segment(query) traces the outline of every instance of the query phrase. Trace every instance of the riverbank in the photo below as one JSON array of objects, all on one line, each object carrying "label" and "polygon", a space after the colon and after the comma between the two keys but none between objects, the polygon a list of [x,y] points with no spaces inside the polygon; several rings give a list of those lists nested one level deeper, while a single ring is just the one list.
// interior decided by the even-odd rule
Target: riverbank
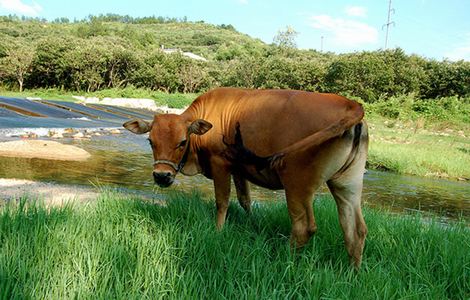
[{"label": "riverbank", "polygon": [[234,201],[230,207],[226,227],[219,233],[214,227],[215,211],[213,201],[208,201],[198,194],[175,193],[170,195],[166,206],[154,205],[137,197],[129,197],[113,193],[101,193],[96,200],[86,205],[73,205],[48,208],[20,203],[3,207],[0,212],[0,270],[0,298],[174,298],[257,298],[262,299],[285,298],[385,299],[398,298],[466,299],[470,292],[468,276],[470,234],[463,224],[440,225],[432,221],[422,222],[419,216],[397,216],[366,208],[364,213],[369,229],[361,272],[356,273],[349,267],[334,202],[330,197],[320,197],[315,204],[318,232],[302,251],[292,253],[288,245],[290,224],[285,203],[258,204],[254,209],[252,216],[247,216]]},{"label": "riverbank", "polygon": [[81,203],[90,201],[96,199],[100,193],[96,188],[74,185],[43,182],[22,179],[6,178],[0,178],[0,207],[4,205],[4,201],[18,200],[24,198],[37,199],[46,206],[51,206],[62,205],[66,203],[77,202]]},{"label": "riverbank", "polygon": [[367,168],[392,172],[401,174],[466,181],[470,181],[470,131],[463,126],[459,127],[440,124],[430,124],[426,127],[422,126],[422,121],[405,121],[376,117],[367,120],[370,127],[370,141]]},{"label": "riverbank", "polygon": [[[470,181],[470,123],[467,115],[470,110],[468,99],[457,100],[451,97],[440,101],[435,100],[437,104],[414,100],[411,96],[395,97],[385,101],[365,105],[367,122],[370,126],[370,151],[367,168],[387,171],[402,174],[466,181]],[[172,109],[181,109],[191,103],[198,96],[194,94],[167,94],[162,92],[131,88],[124,89],[109,89],[86,94],[82,96],[102,98],[106,97],[117,98],[123,97],[130,98],[147,98],[152,99],[159,105],[165,105]],[[47,99],[74,101],[73,94],[64,91],[39,89],[21,93],[4,91],[0,91],[0,94],[18,97],[39,97]]]}]

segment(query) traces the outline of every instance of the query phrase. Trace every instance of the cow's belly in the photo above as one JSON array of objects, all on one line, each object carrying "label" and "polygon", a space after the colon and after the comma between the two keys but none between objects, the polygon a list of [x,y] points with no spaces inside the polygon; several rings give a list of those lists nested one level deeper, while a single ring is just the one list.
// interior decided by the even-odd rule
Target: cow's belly
[{"label": "cow's belly", "polygon": [[234,166],[234,169],[237,174],[241,175],[249,181],[254,184],[262,187],[274,190],[284,189],[282,184],[279,176],[276,170],[271,169],[267,168],[262,170],[258,170],[253,166]]}]

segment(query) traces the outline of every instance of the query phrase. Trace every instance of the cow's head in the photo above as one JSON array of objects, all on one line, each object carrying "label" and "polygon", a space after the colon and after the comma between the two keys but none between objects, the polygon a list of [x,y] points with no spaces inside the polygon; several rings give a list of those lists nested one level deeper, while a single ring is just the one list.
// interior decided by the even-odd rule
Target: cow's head
[{"label": "cow's head", "polygon": [[172,184],[177,173],[181,171],[186,174],[183,169],[194,169],[195,165],[189,166],[185,164],[194,164],[196,160],[194,151],[192,151],[190,142],[192,134],[202,135],[212,128],[212,124],[202,119],[192,120],[188,120],[179,115],[173,114],[161,114],[155,116],[153,121],[149,122],[139,119],[129,121],[123,124],[125,128],[134,133],[139,134],[150,132],[148,139],[153,152],[154,160],[154,165],[153,176],[156,184],[162,187],[167,187]]}]

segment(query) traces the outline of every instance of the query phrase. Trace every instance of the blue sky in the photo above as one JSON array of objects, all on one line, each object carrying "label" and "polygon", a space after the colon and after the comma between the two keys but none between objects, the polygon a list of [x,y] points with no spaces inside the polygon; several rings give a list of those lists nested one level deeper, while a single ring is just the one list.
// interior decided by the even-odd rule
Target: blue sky
[{"label": "blue sky", "polygon": [[[185,0],[135,0],[131,1],[109,0],[85,0],[75,1],[53,0],[0,0],[0,15],[14,14],[45,18],[51,20],[60,17],[64,17],[81,19],[91,14],[104,14],[108,13],[127,14],[135,17],[152,16],[176,17],[181,18],[186,16],[189,21],[203,21],[214,24],[231,24],[239,31],[260,39],[267,43],[271,43],[278,30],[291,26],[299,33],[296,39],[299,48],[321,50],[321,37],[323,37],[323,50],[339,53],[369,50],[384,49],[386,31],[381,26],[387,22],[388,0],[353,0],[349,1],[319,0],[292,0],[286,1],[270,0],[203,0],[199,1]],[[413,53],[440,60],[446,58],[453,60],[465,59],[470,61],[470,0],[392,0],[394,26],[390,27],[388,48],[401,47],[408,55]]]}]

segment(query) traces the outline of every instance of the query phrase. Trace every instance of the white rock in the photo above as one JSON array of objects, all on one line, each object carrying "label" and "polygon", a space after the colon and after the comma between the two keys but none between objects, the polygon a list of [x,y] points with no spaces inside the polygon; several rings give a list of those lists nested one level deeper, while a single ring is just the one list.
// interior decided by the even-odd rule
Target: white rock
[{"label": "white rock", "polygon": [[112,134],[121,134],[121,131],[118,129],[111,129],[109,132]]},{"label": "white rock", "polygon": [[83,138],[84,136],[84,134],[80,132],[79,132],[75,134],[71,137],[76,138]]}]

